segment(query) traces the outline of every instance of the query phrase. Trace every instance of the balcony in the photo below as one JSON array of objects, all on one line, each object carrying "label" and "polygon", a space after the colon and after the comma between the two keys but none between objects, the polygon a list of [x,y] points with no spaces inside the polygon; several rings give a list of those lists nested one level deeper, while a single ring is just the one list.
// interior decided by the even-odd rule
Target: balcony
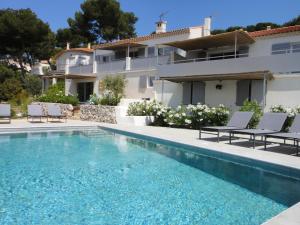
[{"label": "balcony", "polygon": [[115,61],[110,61],[106,63],[98,63],[97,66],[97,74],[109,74],[121,72],[125,71],[126,67],[126,60],[113,60]]},{"label": "balcony", "polygon": [[71,66],[70,64],[69,69],[69,74],[78,75],[88,74],[92,74],[93,72],[93,65],[91,64],[87,64],[89,65],[75,65]]},{"label": "balcony", "polygon": [[[116,60],[105,63],[98,63],[97,66],[97,73],[100,74],[111,74],[125,72],[129,72],[156,69],[159,62],[165,64],[169,62],[170,56],[158,56],[160,57],[139,58],[131,58],[130,60],[126,61],[125,59],[121,60]],[[130,64],[126,68],[126,63]],[[128,68],[127,70],[125,69]]]},{"label": "balcony", "polygon": [[169,63],[161,64],[158,67],[158,74],[162,77],[179,77],[204,76],[222,74],[231,74],[246,73],[260,71],[269,71],[272,73],[281,73],[300,72],[300,65],[299,61],[300,57],[300,53],[289,53],[287,54],[283,54],[263,56],[253,57],[243,57],[239,55],[236,55],[236,58],[228,58],[231,56],[226,56],[227,58],[218,59],[210,58],[199,58],[184,60],[177,61]]}]

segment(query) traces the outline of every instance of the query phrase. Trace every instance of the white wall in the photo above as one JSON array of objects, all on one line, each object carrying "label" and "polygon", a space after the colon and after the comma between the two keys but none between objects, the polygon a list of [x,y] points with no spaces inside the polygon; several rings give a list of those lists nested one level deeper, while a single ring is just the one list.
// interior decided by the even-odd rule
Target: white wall
[{"label": "white wall", "polygon": [[288,33],[283,35],[279,35],[267,36],[263,37],[255,38],[255,43],[251,44],[249,48],[249,55],[250,57],[255,56],[264,56],[271,55],[272,47],[273,44],[287,42],[300,42],[300,33],[295,33],[297,32],[293,33]]},{"label": "white wall", "polygon": [[[56,59],[56,63],[58,70],[64,69],[65,63],[66,65],[66,60],[74,57],[74,59],[70,60],[70,65],[73,61],[75,64],[75,65],[79,65],[80,62],[79,57],[82,56],[86,57],[86,64],[92,64],[93,60],[93,53],[86,53],[75,51],[69,51],[65,52],[60,56]],[[60,68],[62,69],[59,69]]]},{"label": "white wall", "polygon": [[[218,106],[219,104],[223,104],[228,107],[234,110],[236,107],[236,81],[234,80],[229,80],[227,81],[221,81],[223,82],[217,81],[206,81],[205,84],[206,84],[205,89],[205,104],[207,104],[211,106]],[[220,84],[222,85],[222,89],[220,90],[216,89],[216,84]]]},{"label": "white wall", "polygon": [[168,106],[175,107],[182,104],[182,100],[183,92],[182,84],[173,82],[158,80],[156,80],[155,82],[154,80],[155,98],[158,102],[159,101]]},{"label": "white wall", "polygon": [[273,80],[268,81],[267,86],[266,106],[266,110],[268,110],[271,106],[276,105],[283,105],[288,107],[292,107],[299,106],[300,104],[300,74],[296,74],[290,75],[286,74],[282,74],[280,75],[275,75]]}]

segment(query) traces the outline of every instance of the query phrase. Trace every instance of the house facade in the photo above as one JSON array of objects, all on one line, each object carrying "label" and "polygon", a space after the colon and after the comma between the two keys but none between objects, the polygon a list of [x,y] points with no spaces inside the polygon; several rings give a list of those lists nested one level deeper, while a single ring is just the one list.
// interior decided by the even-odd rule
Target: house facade
[{"label": "house facade", "polygon": [[293,107],[300,104],[300,26],[296,26],[274,29],[269,28],[265,30],[249,33],[241,30],[215,35],[210,35],[211,22],[210,18],[205,18],[203,26],[192,27],[171,31],[166,31],[166,22],[161,21],[156,24],[156,31],[151,35],[122,40],[111,43],[101,44],[91,48],[67,49],[56,55],[57,70],[44,79],[51,79],[54,83],[59,79],[65,79],[66,94],[77,95],[82,103],[87,101],[92,93],[101,95],[100,81],[106,76],[123,75],[127,81],[125,93],[127,99],[155,99],[171,106],[176,106],[182,104],[195,104],[199,102],[213,106],[223,104],[235,110],[246,100],[256,100],[266,109],[275,104],[282,104]]}]

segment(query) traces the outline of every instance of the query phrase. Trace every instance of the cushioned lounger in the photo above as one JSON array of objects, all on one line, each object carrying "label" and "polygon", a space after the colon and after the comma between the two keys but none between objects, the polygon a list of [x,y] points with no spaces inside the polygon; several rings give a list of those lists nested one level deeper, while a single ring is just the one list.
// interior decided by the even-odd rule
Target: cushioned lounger
[{"label": "cushioned lounger", "polygon": [[226,126],[214,126],[200,127],[199,134],[199,139],[201,139],[201,135],[203,132],[204,131],[213,132],[217,132],[218,143],[219,141],[220,132],[227,132],[231,130],[241,129],[245,129],[248,125],[253,115],[253,112],[235,112],[229,121]]},{"label": "cushioned lounger", "polygon": [[231,145],[232,134],[246,134],[252,136],[252,143],[254,149],[255,147],[255,139],[257,136],[261,136],[265,137],[266,135],[280,132],[287,117],[287,113],[265,113],[261,119],[258,125],[257,129],[255,129],[233,130],[229,131],[229,142]]},{"label": "cushioned lounger", "polygon": [[67,119],[67,118],[63,113],[59,105],[56,105],[52,104],[54,105],[50,104],[52,105],[49,104],[47,108],[48,109],[48,113],[47,122],[49,118],[56,118],[60,120],[60,119],[64,118],[66,123]]},{"label": "cushioned lounger", "polygon": [[3,119],[8,119],[9,123],[11,122],[11,108],[10,104],[0,104],[0,118]]},{"label": "cushioned lounger", "polygon": [[28,105],[28,110],[27,121],[30,118],[32,118],[32,120],[35,118],[39,118],[41,122],[41,120],[43,116],[43,109],[41,105]]},{"label": "cushioned lounger", "polygon": [[284,143],[287,140],[292,140],[294,141],[294,145],[296,145],[297,151],[297,156],[299,152],[300,128],[300,114],[297,114],[288,132],[283,132],[272,134],[266,135],[265,140],[265,150],[266,148],[267,142],[267,138],[271,137],[272,138],[284,139]]}]

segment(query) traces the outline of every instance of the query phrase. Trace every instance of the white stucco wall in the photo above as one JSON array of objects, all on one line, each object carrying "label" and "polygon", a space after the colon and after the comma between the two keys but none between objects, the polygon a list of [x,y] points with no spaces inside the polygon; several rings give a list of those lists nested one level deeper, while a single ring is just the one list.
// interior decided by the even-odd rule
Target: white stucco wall
[{"label": "white stucco wall", "polygon": [[70,60],[70,65],[79,65],[80,62],[79,57],[81,56],[86,58],[85,63],[86,64],[92,64],[93,62],[93,53],[85,53],[76,51],[72,52],[73,51],[67,51],[69,52],[65,52],[60,56],[56,59],[56,63],[58,70],[63,70],[67,60],[68,59],[72,58],[72,60]]},{"label": "white stucco wall", "polygon": [[155,98],[156,100],[163,103],[164,104],[171,107],[175,107],[182,104],[182,100],[183,92],[182,84],[178,83],[171,82],[167,81],[157,80],[155,82],[154,80]]},{"label": "white stucco wall", "polygon": [[295,32],[293,33],[289,33],[280,35],[276,35],[263,37],[255,38],[255,43],[251,44],[249,47],[249,55],[250,57],[259,56],[264,56],[271,55],[272,47],[273,44],[287,42],[300,42],[300,32]]},{"label": "white stucco wall", "polygon": [[267,87],[266,106],[266,110],[268,110],[271,106],[276,105],[283,105],[288,107],[292,107],[299,106],[300,104],[300,74],[295,74],[291,75],[285,74],[281,74],[283,75],[274,75],[274,80],[272,80],[268,81]]},{"label": "white stucco wall", "polygon": [[[223,104],[233,110],[237,109],[236,108],[236,81],[234,80],[230,80],[226,81],[221,81],[223,82],[217,81],[206,81],[205,84],[206,84],[205,89],[205,103],[211,106],[218,106],[219,104]],[[220,84],[222,85],[222,89],[220,90],[216,89],[216,84]]]}]

